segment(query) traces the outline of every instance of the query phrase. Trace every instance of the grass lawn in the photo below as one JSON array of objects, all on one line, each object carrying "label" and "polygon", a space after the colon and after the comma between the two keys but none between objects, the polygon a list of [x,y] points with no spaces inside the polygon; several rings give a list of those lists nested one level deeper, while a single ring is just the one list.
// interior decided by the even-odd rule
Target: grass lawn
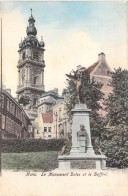
[{"label": "grass lawn", "polygon": [[58,151],[48,151],[44,152],[36,152],[18,153],[2,153],[2,169],[8,170],[19,171],[47,171],[52,170],[58,167],[58,161],[57,159],[58,155]]}]

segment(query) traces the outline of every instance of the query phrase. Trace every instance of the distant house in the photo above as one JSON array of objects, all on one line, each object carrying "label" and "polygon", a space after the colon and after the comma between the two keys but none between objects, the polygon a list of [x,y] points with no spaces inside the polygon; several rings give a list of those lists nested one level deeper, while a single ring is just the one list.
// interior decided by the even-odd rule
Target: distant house
[{"label": "distant house", "polygon": [[96,62],[92,65],[88,67],[88,71],[90,75],[90,78],[93,78],[95,81],[103,83],[102,92],[104,93],[104,97],[107,98],[109,93],[112,91],[112,88],[109,86],[108,85],[111,80],[111,70],[106,60],[105,55],[104,53],[100,53],[98,56],[98,61]]},{"label": "distant house", "polygon": [[[96,80],[94,81],[100,82],[104,85],[103,86],[101,90],[104,94],[104,98],[106,99],[112,90],[112,89],[108,84],[110,83],[111,79],[111,69],[108,64],[106,60],[105,55],[104,53],[100,53],[98,56],[98,61],[96,62],[92,65],[87,68],[88,70],[89,75],[90,73],[90,78]],[[105,111],[101,110],[99,112],[101,116],[104,116],[106,114]],[[104,109],[103,102],[103,101],[100,102],[100,103]]]},{"label": "distant house", "polygon": [[38,116],[35,120],[35,132],[34,137],[37,138],[49,139],[50,138],[62,138],[67,137],[67,135],[70,130],[70,121],[68,117],[67,118],[65,102],[68,96],[68,94],[67,90],[64,89],[62,96],[59,96],[58,93],[58,89],[53,89],[53,90],[46,92],[42,95],[38,102]]},{"label": "distant house", "polygon": [[53,114],[42,114],[43,123],[44,125],[43,134],[43,138],[46,139],[51,139],[52,137],[53,132],[52,128],[53,118]]},{"label": "distant house", "polygon": [[53,134],[52,126],[53,120],[53,114],[51,113],[52,114],[48,113],[50,114],[43,113],[42,115],[42,112],[39,116],[38,120],[37,118],[38,123],[37,121],[37,126],[35,130],[34,137],[34,138],[39,139],[39,138],[46,139],[51,139]]},{"label": "distant house", "polygon": [[57,104],[63,100],[64,100],[63,96],[59,96],[58,94],[58,90],[56,87],[55,89],[48,91],[42,94],[39,100],[38,101],[38,116],[35,120],[35,132],[34,137],[36,138],[40,138],[47,139],[55,137],[53,131],[53,125],[52,127],[53,119],[53,107]]}]

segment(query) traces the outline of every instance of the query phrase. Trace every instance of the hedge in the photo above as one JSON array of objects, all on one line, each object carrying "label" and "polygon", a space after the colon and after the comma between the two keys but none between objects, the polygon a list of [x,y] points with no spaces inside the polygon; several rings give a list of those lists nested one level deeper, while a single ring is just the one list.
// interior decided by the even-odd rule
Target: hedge
[{"label": "hedge", "polygon": [[65,142],[65,140],[63,139],[51,139],[47,140],[41,139],[13,139],[9,140],[2,140],[2,143],[1,148],[2,146],[1,152],[6,153],[12,152],[12,153],[16,152],[14,153],[27,152],[33,152],[50,151],[60,151],[63,146]]}]

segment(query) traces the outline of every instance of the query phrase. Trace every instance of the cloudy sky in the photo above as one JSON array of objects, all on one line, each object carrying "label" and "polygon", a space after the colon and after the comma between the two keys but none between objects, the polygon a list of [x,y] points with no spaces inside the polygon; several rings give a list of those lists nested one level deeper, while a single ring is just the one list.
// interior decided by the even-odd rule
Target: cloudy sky
[{"label": "cloudy sky", "polygon": [[3,19],[3,82],[7,87],[12,89],[12,94],[14,97],[17,86],[17,76],[18,46],[22,38],[26,37],[26,28],[28,24],[28,19],[30,15],[30,8],[33,8],[33,15],[36,21],[36,27],[38,32],[37,36],[39,40],[43,37],[45,44],[45,55],[44,55],[46,64],[45,71],[45,91],[55,88],[59,88],[59,94],[65,86],[66,77],[65,74],[76,68],[77,65],[81,65],[87,67],[97,61],[99,52],[104,52],[108,63],[111,69],[120,67],[127,68],[127,25],[127,5],[123,2],[52,2],[0,2],[0,15]]}]

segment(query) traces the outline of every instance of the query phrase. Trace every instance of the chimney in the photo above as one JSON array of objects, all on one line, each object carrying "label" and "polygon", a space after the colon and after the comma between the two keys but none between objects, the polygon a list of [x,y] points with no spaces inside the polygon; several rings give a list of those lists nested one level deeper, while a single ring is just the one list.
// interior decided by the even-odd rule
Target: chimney
[{"label": "chimney", "polygon": [[106,59],[105,60],[105,55],[102,51],[102,53],[98,54],[98,61],[100,61],[104,62]]},{"label": "chimney", "polygon": [[5,90],[6,89],[6,85],[2,85],[2,89]]}]

